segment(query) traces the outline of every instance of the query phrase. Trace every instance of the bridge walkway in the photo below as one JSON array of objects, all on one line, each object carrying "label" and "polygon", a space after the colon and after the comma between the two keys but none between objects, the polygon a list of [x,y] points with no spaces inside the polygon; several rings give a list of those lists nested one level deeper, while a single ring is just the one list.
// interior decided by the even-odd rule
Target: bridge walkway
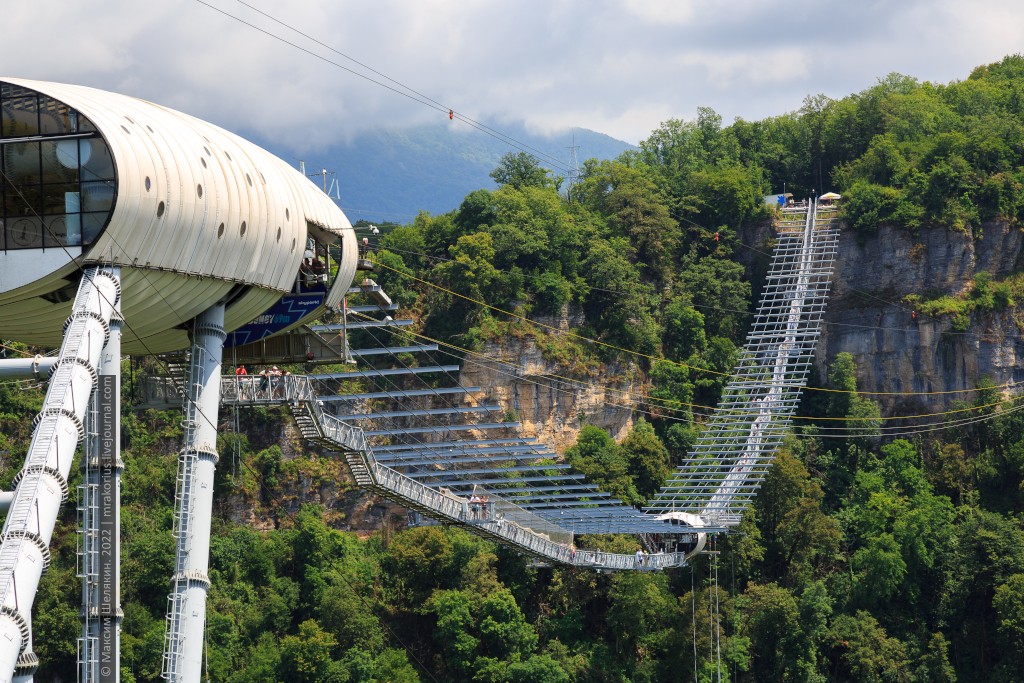
[{"label": "bridge walkway", "polygon": [[[266,386],[260,376],[227,376],[222,378],[222,404],[239,406],[288,405],[302,436],[310,442],[341,453],[357,484],[397,503],[442,522],[460,526],[475,534],[515,548],[542,561],[594,569],[651,571],[687,565],[687,553],[679,552],[636,555],[573,548],[573,531],[554,524],[489,489],[486,502],[477,504],[440,486],[423,483],[376,461],[371,445],[362,429],[325,412],[308,376],[290,375],[273,378]],[[665,521],[666,533],[678,533],[678,528],[673,529]]]},{"label": "bridge walkway", "polygon": [[798,404],[813,358],[828,297],[838,245],[839,226],[837,209],[812,203],[808,208],[785,209],[776,225],[779,235],[756,316],[733,374],[718,405],[685,462],[681,464],[647,509],[662,514],[678,511],[698,515],[709,526],[728,528],[738,524],[770,467]]}]

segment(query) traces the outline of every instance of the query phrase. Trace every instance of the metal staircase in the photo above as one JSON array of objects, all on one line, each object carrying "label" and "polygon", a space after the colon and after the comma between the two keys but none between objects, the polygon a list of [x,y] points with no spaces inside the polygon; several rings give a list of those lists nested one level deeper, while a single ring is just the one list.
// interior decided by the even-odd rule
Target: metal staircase
[{"label": "metal staircase", "polygon": [[120,297],[120,273],[117,267],[94,267],[85,270],[65,331],[57,363],[40,413],[35,422],[34,431],[23,468],[15,480],[15,494],[0,537],[0,680],[30,680],[39,661],[31,648],[31,610],[38,584],[49,562],[49,547],[60,506],[68,496],[68,477],[77,446],[84,435],[83,420],[97,381],[97,369],[108,334],[110,322]]}]

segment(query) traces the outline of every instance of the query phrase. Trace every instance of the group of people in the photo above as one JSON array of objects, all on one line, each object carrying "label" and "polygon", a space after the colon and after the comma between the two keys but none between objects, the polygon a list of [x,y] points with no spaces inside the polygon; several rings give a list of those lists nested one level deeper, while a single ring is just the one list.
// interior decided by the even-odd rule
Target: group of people
[{"label": "group of people", "polygon": [[491,504],[487,496],[473,494],[469,500],[469,506],[472,519],[487,519],[491,517]]},{"label": "group of people", "polygon": [[308,252],[300,264],[300,274],[301,282],[304,288],[310,288],[321,285],[326,284],[326,265],[319,255],[313,255]]},{"label": "group of people", "polygon": [[[283,397],[286,381],[279,378],[290,377],[291,373],[287,371],[281,371],[276,365],[269,368],[264,368],[258,374],[259,382],[252,382],[238,381],[238,388],[239,398],[245,399],[245,389],[249,386],[254,386],[254,398],[279,398]],[[236,379],[250,375],[245,364],[240,364],[235,371]]]}]

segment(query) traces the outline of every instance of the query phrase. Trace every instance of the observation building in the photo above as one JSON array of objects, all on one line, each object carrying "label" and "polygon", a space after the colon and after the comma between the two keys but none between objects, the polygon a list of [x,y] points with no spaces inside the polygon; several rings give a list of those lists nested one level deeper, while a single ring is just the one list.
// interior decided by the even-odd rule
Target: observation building
[{"label": "observation building", "polygon": [[[179,456],[174,515],[175,566],[169,598],[163,674],[170,681],[198,681],[203,650],[210,528],[223,349],[254,342],[302,326],[326,310],[339,310],[358,267],[358,247],[354,231],[344,213],[305,176],[268,152],[214,125],[147,101],[85,87],[0,77],[0,333],[3,337],[59,350],[24,465],[11,492],[0,492],[0,505],[8,509],[0,539],[0,681],[30,682],[39,663],[32,646],[32,606],[39,581],[50,561],[49,546],[61,505],[68,496],[70,467],[81,442],[83,478],[77,497],[81,517],[79,571],[83,581],[82,634],[79,643],[79,681],[116,681],[119,675],[120,565],[118,541],[121,462],[119,444],[121,354],[156,354],[189,349],[183,447]],[[1,374],[12,376],[23,370],[21,360],[4,360]]]},{"label": "observation building", "polygon": [[[186,324],[217,301],[225,303],[224,329],[240,331],[227,342],[251,342],[316,316],[325,306],[338,307],[356,271],[357,243],[350,222],[339,208],[307,178],[270,153],[210,123],[146,101],[86,87],[0,77],[0,327],[4,337],[56,348],[84,266],[91,264],[119,265],[122,283],[123,349],[127,354],[159,353],[188,347]],[[324,266],[318,277],[299,278],[305,260]],[[281,313],[256,321],[259,316],[286,296]]]}]

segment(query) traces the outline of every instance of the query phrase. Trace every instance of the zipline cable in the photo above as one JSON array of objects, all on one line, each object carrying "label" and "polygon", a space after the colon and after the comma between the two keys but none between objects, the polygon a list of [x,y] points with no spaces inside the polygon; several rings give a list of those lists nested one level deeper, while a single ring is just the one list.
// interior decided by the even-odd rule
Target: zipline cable
[{"label": "zipline cable", "polygon": [[[255,11],[324,47],[362,66],[394,83],[398,84],[400,88],[395,87],[339,63],[257,25],[230,13],[203,0],[194,1],[271,38],[303,52],[328,64],[437,111],[451,112],[468,125],[505,144],[525,152],[533,151],[550,160],[555,158],[513,138],[488,127],[460,114],[455,114],[454,110],[438,103],[431,99],[364,65],[300,31],[289,26],[258,10]],[[561,160],[556,160],[557,170],[569,173],[568,169]],[[243,2],[242,5],[255,9]]]}]

